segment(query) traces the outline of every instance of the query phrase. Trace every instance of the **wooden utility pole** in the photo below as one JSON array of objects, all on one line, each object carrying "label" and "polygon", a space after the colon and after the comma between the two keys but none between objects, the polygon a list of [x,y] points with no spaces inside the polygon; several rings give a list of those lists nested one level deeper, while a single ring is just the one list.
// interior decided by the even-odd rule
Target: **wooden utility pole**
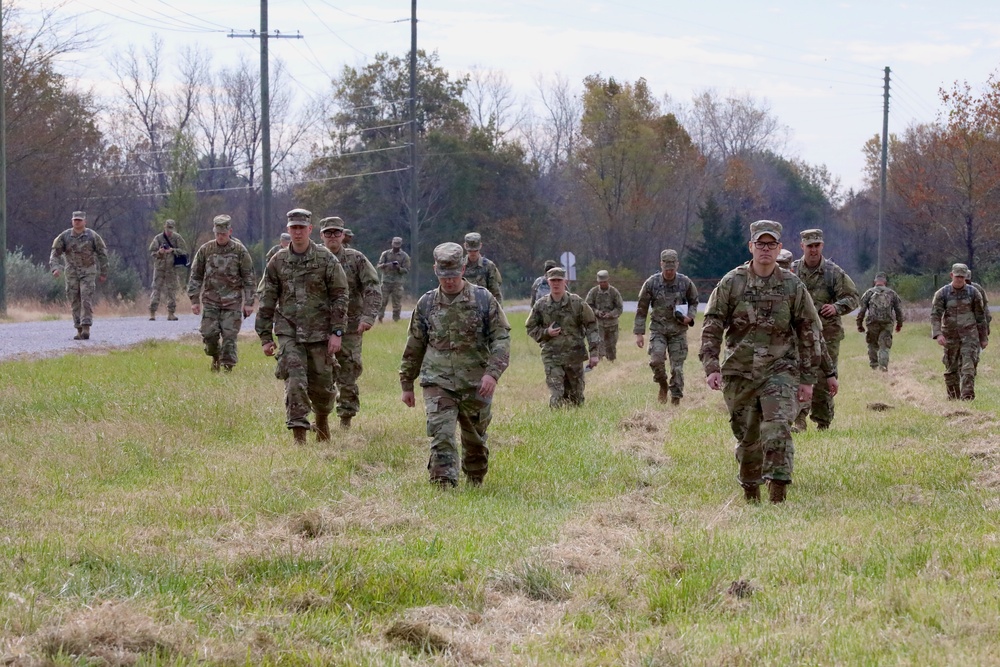
[{"label": "wooden utility pole", "polygon": [[2,63],[4,54],[2,30],[0,28],[0,317],[6,317],[7,313],[6,266],[7,245],[6,166],[6,135],[5,112],[5,83]]},{"label": "wooden utility pole", "polygon": [[418,177],[416,144],[417,138],[416,104],[417,88],[417,0],[412,0],[411,7],[410,91],[409,107],[410,125],[410,197],[409,218],[411,238],[410,244],[411,248],[412,291],[415,296],[420,294],[420,286],[419,277],[420,269],[418,215]]},{"label": "wooden utility pole", "polygon": [[889,106],[890,92],[890,69],[887,65],[884,69],[884,99],[881,156],[880,185],[880,198],[878,222],[878,239],[876,265],[876,271],[882,271],[883,223],[887,198],[887,171]]},{"label": "wooden utility pole", "polygon": [[252,31],[247,34],[229,33],[228,38],[260,38],[260,73],[262,141],[262,204],[261,227],[261,251],[262,267],[268,248],[266,240],[268,225],[272,218],[271,203],[272,199],[270,129],[269,109],[270,105],[269,92],[269,74],[268,43],[269,39],[279,39],[283,38],[302,39],[302,34],[286,35],[277,31],[271,36],[268,32],[268,0],[261,0],[261,25],[259,34]]}]

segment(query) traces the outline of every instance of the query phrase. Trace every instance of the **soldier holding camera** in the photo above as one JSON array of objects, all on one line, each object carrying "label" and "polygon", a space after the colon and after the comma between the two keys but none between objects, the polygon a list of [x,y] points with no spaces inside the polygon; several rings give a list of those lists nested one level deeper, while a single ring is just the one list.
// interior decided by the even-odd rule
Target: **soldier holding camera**
[{"label": "soldier holding camera", "polygon": [[163,232],[155,236],[148,249],[153,262],[154,272],[149,306],[150,320],[154,320],[162,293],[166,296],[168,315],[167,320],[176,321],[176,294],[178,286],[177,266],[186,266],[188,256],[187,243],[175,230],[176,224],[174,220],[168,218],[164,223]]},{"label": "soldier holding camera", "polygon": [[391,298],[393,322],[400,320],[402,299],[404,287],[410,268],[410,257],[402,248],[402,237],[394,237],[391,242],[392,248],[382,252],[378,261],[377,267],[382,274],[382,290],[381,309],[378,319],[379,323],[383,321],[386,307]]}]

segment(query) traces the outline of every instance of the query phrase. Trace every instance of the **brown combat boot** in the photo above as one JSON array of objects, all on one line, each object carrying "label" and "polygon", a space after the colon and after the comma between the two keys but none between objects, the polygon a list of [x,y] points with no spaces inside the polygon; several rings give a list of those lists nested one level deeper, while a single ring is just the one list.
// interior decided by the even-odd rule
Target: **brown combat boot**
[{"label": "brown combat boot", "polygon": [[666,404],[670,398],[669,391],[669,383],[662,381],[659,384],[658,401],[661,403]]},{"label": "brown combat boot", "polygon": [[212,356],[211,372],[219,372],[221,367],[220,364],[220,360],[218,356]]},{"label": "brown combat boot", "polygon": [[328,414],[316,414],[314,429],[316,433],[317,442],[326,442],[330,440],[330,432],[328,418]]},{"label": "brown combat boot", "polygon": [[790,429],[792,433],[805,432],[807,429],[807,422],[805,414],[801,414],[796,417]]},{"label": "brown combat boot", "polygon": [[168,314],[167,320],[170,321],[178,321],[178,316],[177,318],[174,311],[169,311]]},{"label": "brown combat boot", "polygon": [[294,442],[297,444],[306,444],[306,436],[308,429],[304,427],[293,427],[292,429]]},{"label": "brown combat boot", "polygon": [[672,396],[670,400],[671,404],[671,405],[676,406],[680,405],[681,400],[681,396]]},{"label": "brown combat boot", "polygon": [[350,430],[351,426],[351,423],[353,415],[342,415],[340,418],[340,428],[344,430]]},{"label": "brown combat boot", "polygon": [[475,474],[467,475],[467,485],[471,487],[481,487],[484,481],[485,473],[481,474]]},{"label": "brown combat boot", "polygon": [[744,497],[748,504],[759,504],[761,500],[761,497],[759,485],[753,484],[746,484],[748,485],[743,485]]},{"label": "brown combat boot", "polygon": [[786,496],[786,490],[787,482],[772,480],[768,481],[769,493],[769,499],[772,504],[784,503]]},{"label": "brown combat boot", "polygon": [[73,340],[82,340],[83,338],[82,333],[82,329],[81,327],[77,327],[77,333],[73,338]]},{"label": "brown combat boot", "polygon": [[156,310],[150,309],[150,314],[149,321],[155,321]]},{"label": "brown combat boot", "polygon": [[960,397],[960,390],[959,385],[955,384],[946,384],[947,394],[948,400],[958,400]]},{"label": "brown combat boot", "polygon": [[81,330],[81,338],[84,340],[89,340],[90,336],[90,325],[84,325]]}]

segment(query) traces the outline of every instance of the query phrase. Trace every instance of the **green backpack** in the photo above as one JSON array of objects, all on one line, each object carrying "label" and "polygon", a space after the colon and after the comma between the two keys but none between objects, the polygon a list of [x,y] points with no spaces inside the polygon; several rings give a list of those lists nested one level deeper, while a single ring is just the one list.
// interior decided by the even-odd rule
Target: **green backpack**
[{"label": "green backpack", "polygon": [[893,319],[892,294],[889,290],[874,290],[868,304],[868,317],[870,322],[885,323],[892,322]]}]

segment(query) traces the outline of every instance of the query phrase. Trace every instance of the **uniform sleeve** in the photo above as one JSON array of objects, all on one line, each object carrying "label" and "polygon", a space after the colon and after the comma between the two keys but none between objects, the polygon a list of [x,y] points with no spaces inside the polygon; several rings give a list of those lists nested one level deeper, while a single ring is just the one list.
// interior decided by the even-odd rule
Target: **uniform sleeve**
[{"label": "uniform sleeve", "polygon": [[705,318],[702,327],[701,344],[698,357],[702,364],[706,376],[721,371],[720,360],[725,324],[729,317],[728,306],[731,285],[731,281],[723,279],[716,287],[710,296],[706,309]]},{"label": "uniform sleeve", "polygon": [[699,299],[698,291],[696,286],[693,282],[689,280],[686,292],[686,300],[688,308],[688,315],[692,320],[692,324],[697,315]]},{"label": "uniform sleeve", "polygon": [[489,290],[497,301],[497,302],[502,304],[503,299],[502,288],[502,277],[496,263],[491,261],[488,274],[489,278],[488,282],[489,286]]},{"label": "uniform sleeve", "polygon": [[[896,318],[897,326],[900,326],[904,320],[904,314],[901,303],[901,298],[894,291],[892,304]],[[989,323],[988,309],[987,311],[987,323]]]},{"label": "uniform sleeve", "polygon": [[402,391],[414,391],[414,380],[418,377],[424,356],[426,352],[428,341],[428,335],[426,325],[422,322],[421,305],[425,300],[431,298],[430,293],[423,295],[411,312],[407,341],[403,352],[399,374]]},{"label": "uniform sleeve", "polygon": [[529,306],[533,307],[537,300],[537,294],[542,278],[536,278],[531,287],[531,292]]},{"label": "uniform sleeve", "polygon": [[858,291],[854,282],[846,272],[840,270],[837,280],[835,293],[836,299],[833,305],[836,307],[838,315],[843,315],[848,313],[858,307],[860,299]]},{"label": "uniform sleeve", "polygon": [[362,253],[360,257],[362,261],[361,274],[361,281],[363,292],[362,321],[370,325],[374,325],[375,320],[381,311],[381,295],[380,280],[377,271],[368,259]]},{"label": "uniform sleeve", "polygon": [[99,274],[99,278],[107,278],[109,269],[109,260],[107,247],[102,237],[96,232],[92,232],[94,237],[94,244],[98,262]]},{"label": "uniform sleeve", "polygon": [[609,313],[609,317],[615,319],[619,318],[622,314],[624,309],[623,299],[619,291],[615,287],[610,287],[613,301],[613,308]]},{"label": "uniform sleeve", "polygon": [[349,300],[349,287],[346,274],[341,264],[334,256],[330,255],[326,274],[327,290],[330,301],[331,318],[330,323],[331,329],[329,334],[333,335],[334,331],[346,329]]},{"label": "uniform sleeve", "polygon": [[542,307],[545,300],[539,299],[534,305],[526,321],[526,328],[528,336],[540,344],[549,339],[544,322],[543,312]]},{"label": "uniform sleeve", "polygon": [[872,294],[872,289],[868,289],[861,297],[859,311],[857,317],[857,325],[862,326],[866,312],[867,312]]},{"label": "uniform sleeve", "polygon": [[502,307],[498,301],[491,299],[490,304],[488,335],[489,354],[485,374],[489,375],[498,380],[509,365],[510,357],[510,326]]},{"label": "uniform sleeve", "polygon": [[942,319],[944,314],[945,308],[944,288],[940,288],[935,294],[933,298],[931,310],[931,320],[932,332],[931,337],[936,338],[942,334]]},{"label": "uniform sleeve", "polygon": [[248,250],[243,246],[240,258],[240,269],[242,280],[243,302],[243,307],[253,307],[256,295],[256,283],[252,258]]},{"label": "uniform sleeve", "polygon": [[148,252],[153,260],[157,259],[160,246],[159,239],[159,235],[155,235],[148,248]]},{"label": "uniform sleeve", "polygon": [[593,310],[590,306],[581,299],[580,301],[581,311],[581,328],[584,332],[588,342],[589,356],[596,357],[600,355],[601,345],[601,340],[597,325],[597,320]]},{"label": "uniform sleeve", "polygon": [[596,292],[599,288],[595,286],[590,289],[586,295],[585,301],[591,308],[595,310],[596,315]]},{"label": "uniform sleeve", "polygon": [[174,232],[173,236],[174,254],[179,256],[188,254],[188,248],[185,239],[180,235]]},{"label": "uniform sleeve", "polygon": [[651,299],[651,295],[650,280],[647,280],[643,285],[640,291],[634,324],[633,333],[637,335],[644,335],[646,327],[646,319]]},{"label": "uniform sleeve", "polygon": [[255,321],[255,330],[260,339],[262,345],[273,341],[273,324],[276,307],[280,296],[281,282],[278,274],[277,263],[269,262],[265,268],[260,287],[260,302]]},{"label": "uniform sleeve", "polygon": [[803,385],[816,383],[818,373],[823,363],[822,358],[823,350],[820,342],[823,338],[820,326],[821,321],[812,298],[802,281],[796,281],[796,288],[792,306],[792,326],[795,330],[798,348],[799,370],[799,383]]},{"label": "uniform sleeve", "polygon": [[409,255],[403,251],[399,266],[399,275],[405,275],[409,273],[411,264],[411,260]]},{"label": "uniform sleeve", "polygon": [[988,341],[988,329],[984,306],[983,305],[983,298],[978,290],[973,289],[973,311],[975,316],[978,335],[981,347],[985,347]]},{"label": "uniform sleeve", "polygon": [[60,270],[60,271],[64,270],[64,262],[62,258],[65,252],[65,243],[63,239],[63,234],[59,234],[54,240],[51,249],[49,263],[50,271]]},{"label": "uniform sleeve", "polygon": [[200,248],[197,252],[193,261],[187,288],[187,293],[192,305],[199,305],[201,300],[201,294],[205,270],[205,258],[203,248]]}]

